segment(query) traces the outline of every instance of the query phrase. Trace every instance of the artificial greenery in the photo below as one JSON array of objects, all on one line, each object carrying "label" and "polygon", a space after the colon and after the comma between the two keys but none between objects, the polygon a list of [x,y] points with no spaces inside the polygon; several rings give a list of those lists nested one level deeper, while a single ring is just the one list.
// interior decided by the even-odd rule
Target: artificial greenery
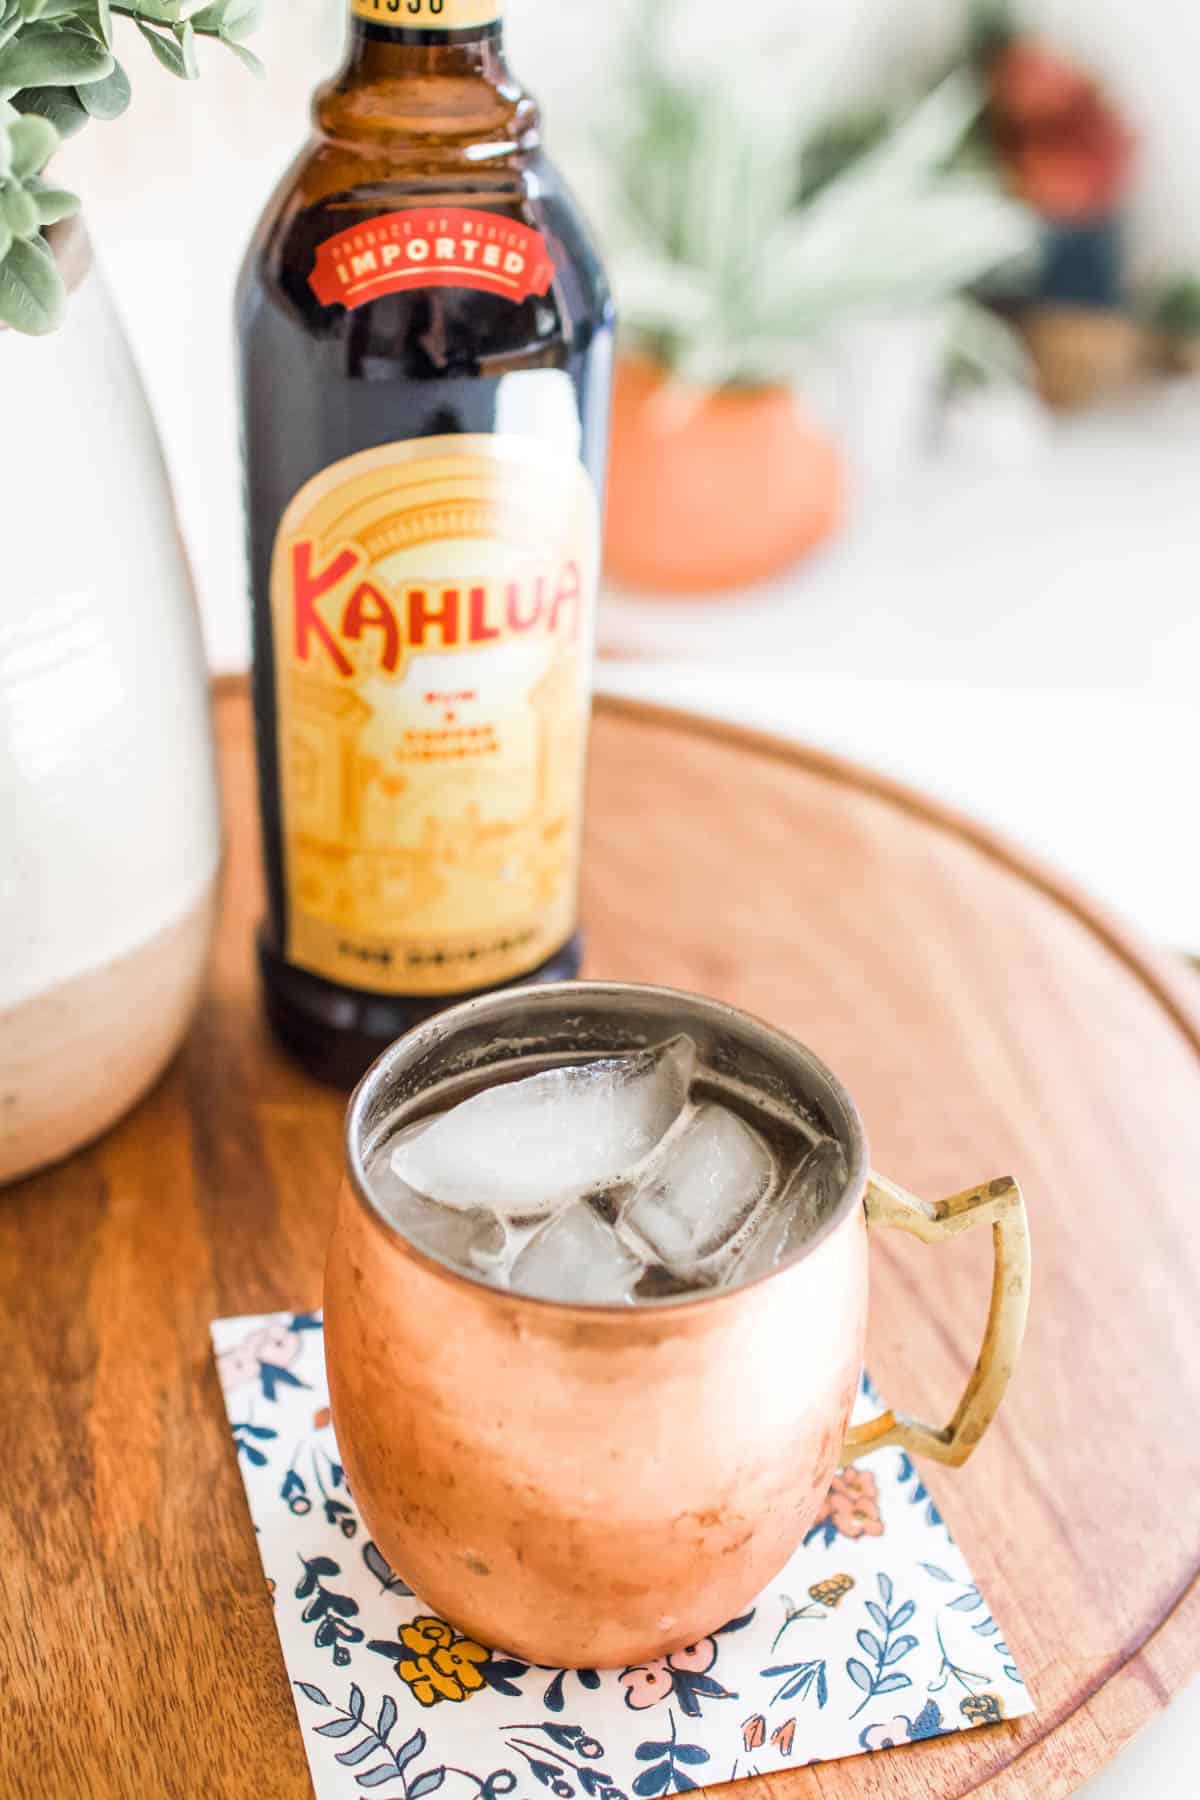
[{"label": "artificial greenery", "polygon": [[1200,276],[1192,274],[1180,274],[1173,277],[1152,296],[1149,317],[1151,327],[1165,336],[1192,342],[1200,338]]},{"label": "artificial greenery", "polygon": [[46,167],[60,143],[90,121],[118,118],[130,101],[130,81],[114,50],[115,21],[128,20],[163,67],[182,80],[198,78],[197,39],[217,39],[253,72],[262,67],[244,42],[258,24],[264,0],[23,0],[0,0],[0,322],[28,335],[49,332],[61,321],[66,292],[45,230],[78,210],[78,197],[46,180]]},{"label": "artificial greenery", "polygon": [[968,53],[971,59],[979,63],[985,63],[1005,49],[1019,33],[1020,27],[1014,0],[968,0]]},{"label": "artificial greenery", "polygon": [[963,303],[982,278],[1036,253],[1037,225],[1029,210],[1006,193],[974,134],[986,99],[974,72],[960,69],[914,103],[832,122],[822,92],[793,64],[768,68],[759,79],[730,80],[727,69],[699,67],[673,55],[668,30],[671,5],[643,10],[615,107],[603,124],[602,154],[579,169],[613,264],[626,338],[683,381],[698,387],[768,384],[803,377],[821,340],[853,317]]}]

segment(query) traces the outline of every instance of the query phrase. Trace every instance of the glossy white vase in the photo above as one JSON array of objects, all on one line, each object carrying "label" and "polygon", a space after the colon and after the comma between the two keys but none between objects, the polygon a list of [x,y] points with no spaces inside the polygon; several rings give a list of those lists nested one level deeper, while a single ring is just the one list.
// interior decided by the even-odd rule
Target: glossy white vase
[{"label": "glossy white vase", "polygon": [[836,387],[834,403],[838,435],[854,473],[861,499],[889,495],[929,457],[935,438],[951,323],[946,307],[933,306],[906,312],[865,315],[847,321],[830,336],[831,365]]},{"label": "glossy white vase", "polygon": [[0,330],[3,432],[0,438],[0,696],[0,1183],[57,1159],[104,1131],[148,1089],[179,1046],[198,998],[213,922],[220,835],[207,677],[193,591],[158,438],[139,376],[101,275],[79,234],[63,248],[75,272],[65,325],[53,336],[31,339]]}]

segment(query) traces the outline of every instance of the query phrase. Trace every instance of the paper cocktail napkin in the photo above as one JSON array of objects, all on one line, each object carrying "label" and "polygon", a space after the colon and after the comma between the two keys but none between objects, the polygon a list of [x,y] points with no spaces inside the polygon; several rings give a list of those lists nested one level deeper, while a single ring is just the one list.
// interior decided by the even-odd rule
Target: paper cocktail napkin
[{"label": "paper cocktail napkin", "polygon": [[[499,1800],[510,1794],[525,1800],[643,1800],[1016,1718],[1034,1710],[1002,1632],[908,1457],[886,1450],[837,1477],[823,1516],[786,1570],[742,1617],[668,1660],[605,1673],[544,1670],[458,1636],[394,1576],[357,1518],[330,1423],[321,1316],[304,1312],[218,1321],[212,1332],[224,1394],[318,1800],[377,1792],[387,1800]],[[879,1410],[864,1381],[864,1412]]]}]

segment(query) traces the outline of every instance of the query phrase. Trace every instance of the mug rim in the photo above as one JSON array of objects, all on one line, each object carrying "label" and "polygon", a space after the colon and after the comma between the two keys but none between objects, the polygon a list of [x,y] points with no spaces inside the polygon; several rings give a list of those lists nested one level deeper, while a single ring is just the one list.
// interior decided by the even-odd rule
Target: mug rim
[{"label": "mug rim", "polygon": [[[348,1184],[359,1204],[404,1254],[458,1286],[514,1306],[587,1320],[651,1318],[731,1304],[804,1265],[831,1239],[865,1200],[870,1168],[869,1146],[859,1107],[842,1082],[806,1044],[745,1009],[708,996],[651,983],[575,980],[504,988],[460,1002],[437,1013],[395,1041],[371,1065],[350,1096],[343,1123],[344,1165]],[[634,1307],[617,1303],[586,1304],[515,1293],[458,1269],[421,1249],[386,1215],[372,1192],[363,1161],[363,1117],[377,1090],[401,1066],[466,1025],[530,1000],[557,997],[569,1006],[592,999],[648,999],[683,1003],[718,1024],[732,1020],[752,1027],[769,1053],[803,1068],[844,1125],[848,1175],[840,1201],[796,1255],[763,1274],[734,1286],[640,1302]]]}]

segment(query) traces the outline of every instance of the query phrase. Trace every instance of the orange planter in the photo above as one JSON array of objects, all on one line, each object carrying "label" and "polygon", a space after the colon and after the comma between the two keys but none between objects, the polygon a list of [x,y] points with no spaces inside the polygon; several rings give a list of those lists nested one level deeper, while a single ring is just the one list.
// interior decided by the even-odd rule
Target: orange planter
[{"label": "orange planter", "polygon": [[671,399],[663,372],[647,358],[619,358],[614,391],[612,454],[606,544],[608,571],[622,583],[665,593],[690,594],[744,586],[785,569],[835,531],[843,516],[846,484],[842,459],[835,445],[803,411],[792,391],[783,387],[717,391]]}]

